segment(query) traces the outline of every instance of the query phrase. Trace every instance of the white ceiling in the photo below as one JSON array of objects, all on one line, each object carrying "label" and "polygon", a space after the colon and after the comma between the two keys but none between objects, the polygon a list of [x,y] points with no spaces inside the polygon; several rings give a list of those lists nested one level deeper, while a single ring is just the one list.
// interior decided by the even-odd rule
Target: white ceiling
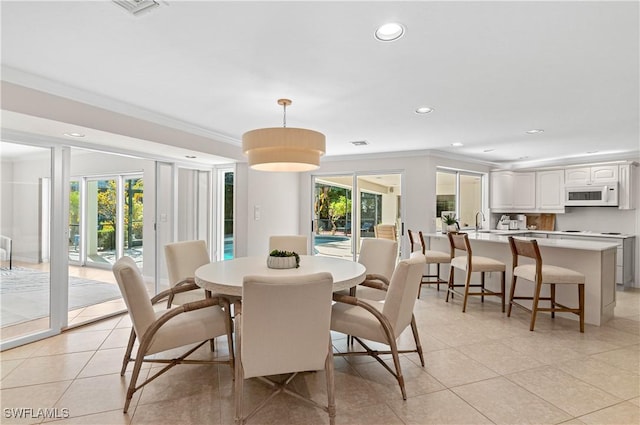
[{"label": "white ceiling", "polygon": [[[2,80],[202,136],[193,142],[188,136],[155,142],[176,144],[178,157],[196,149],[212,162],[221,161],[220,156],[239,160],[241,134],[253,128],[282,126],[282,110],[275,100],[285,97],[294,101],[287,111],[287,126],[315,129],[327,135],[327,156],[433,150],[513,167],[559,162],[586,162],[639,155],[640,10],[638,1],[490,2],[477,1],[349,2],[251,2],[185,1],[171,0],[135,18],[111,1],[2,1]],[[21,113],[3,113],[2,130],[31,131],[61,137],[59,127],[36,126],[23,117],[35,105],[12,106],[18,101],[3,95],[3,109]],[[372,37],[376,26],[394,20],[406,26],[406,35],[398,41],[383,44]],[[234,152],[221,155],[216,143],[204,143],[205,139],[233,146]],[[98,129],[140,139],[144,137],[124,129]],[[429,115],[415,115],[414,108],[425,105],[436,109]],[[366,139],[369,145],[357,147],[348,142]],[[529,129],[545,129],[541,135],[524,134]],[[174,154],[171,148],[162,148],[166,155]],[[463,148],[450,146],[461,141]]]}]

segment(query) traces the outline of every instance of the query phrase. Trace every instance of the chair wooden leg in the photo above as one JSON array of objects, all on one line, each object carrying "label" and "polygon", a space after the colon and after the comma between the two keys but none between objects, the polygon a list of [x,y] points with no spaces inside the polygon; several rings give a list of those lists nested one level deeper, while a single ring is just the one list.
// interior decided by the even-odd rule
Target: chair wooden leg
[{"label": "chair wooden leg", "polygon": [[329,418],[330,425],[334,425],[335,423],[336,410],[335,403],[335,388],[334,367],[333,348],[331,339],[329,339],[329,343],[328,354],[325,363],[325,370],[327,386],[327,391],[328,403],[327,407]]},{"label": "chair wooden leg", "polygon": [[507,317],[510,317],[512,309],[513,302],[515,291],[517,278],[516,276],[512,276],[511,286],[510,290],[509,303],[507,314]]},{"label": "chair wooden leg", "polygon": [[227,337],[229,355],[229,359],[232,375],[233,377],[235,359],[233,337],[233,323],[231,317],[231,306],[227,299],[224,303],[224,309],[227,314],[226,315],[225,325]]},{"label": "chair wooden leg", "polygon": [[580,332],[584,334],[584,299],[585,297],[584,284],[580,284],[578,285],[579,297],[579,310]]},{"label": "chair wooden leg", "polygon": [[481,298],[481,302],[484,303],[485,282],[485,272],[481,272],[481,294],[482,292]]},{"label": "chair wooden leg", "polygon": [[505,278],[506,272],[503,271],[501,274],[501,293],[502,313],[506,312],[505,311],[505,301],[506,295]]},{"label": "chair wooden leg", "polygon": [[138,352],[134,365],[134,367],[129,385],[127,392],[123,413],[127,413],[132,397],[136,390],[136,385],[140,370],[143,362],[144,356],[142,353]]},{"label": "chair wooden leg", "polygon": [[554,310],[556,306],[555,300],[556,292],[556,287],[554,283],[550,283],[550,301],[552,310],[551,311],[551,317],[555,319],[555,312]]},{"label": "chair wooden leg", "polygon": [[423,354],[423,352],[420,341],[417,326],[414,315],[412,315],[411,326],[412,331],[414,339],[416,346],[416,350],[419,356],[421,363],[422,367],[426,366],[425,365]]},{"label": "chair wooden leg", "polygon": [[404,380],[401,369],[396,341],[392,339],[390,342],[391,353],[396,371],[396,377],[402,393],[403,400],[407,399],[405,387]]},{"label": "chair wooden leg", "polygon": [[135,341],[136,337],[135,331],[132,327],[131,331],[126,351],[123,360],[123,362],[121,370],[121,376],[124,376],[128,363],[131,359],[131,355]]},{"label": "chair wooden leg", "polygon": [[440,263],[437,263],[436,266],[437,278],[436,276],[437,286],[437,291],[439,291],[440,283],[441,280],[440,275]]},{"label": "chair wooden leg", "polygon": [[541,280],[540,282],[540,277],[538,277],[538,282],[536,282],[535,294],[534,295],[532,307],[530,327],[530,331],[534,330],[535,323],[538,310],[538,306],[540,295],[542,284]]},{"label": "chair wooden leg", "polygon": [[471,271],[467,269],[465,284],[465,289],[463,303],[463,307],[462,312],[464,313],[466,310],[467,303],[469,294],[471,275]]}]

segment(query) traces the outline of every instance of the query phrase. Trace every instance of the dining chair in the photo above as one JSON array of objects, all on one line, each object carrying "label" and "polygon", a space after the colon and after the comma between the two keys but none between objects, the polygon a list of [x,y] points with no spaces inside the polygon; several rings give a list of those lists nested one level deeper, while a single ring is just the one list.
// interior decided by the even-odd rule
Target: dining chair
[{"label": "dining chair", "polygon": [[[407,397],[399,359],[399,353],[417,353],[424,368],[424,359],[413,311],[425,261],[424,256],[419,252],[412,252],[409,259],[401,260],[394,270],[389,286],[380,284],[377,288],[387,293],[383,301],[364,300],[360,298],[341,294],[334,294],[335,303],[332,308],[331,317],[331,330],[352,336],[364,349],[364,351],[350,351],[334,354],[334,356],[360,356],[365,355],[372,356],[388,371],[395,377],[400,387],[403,399]],[[411,328],[416,348],[407,350],[398,350],[397,339],[409,325]],[[389,350],[373,350],[364,340],[377,342],[389,346]],[[380,355],[391,354],[394,365],[394,370],[382,360]]]},{"label": "dining chair", "polygon": [[[427,249],[424,237],[422,231],[418,231],[421,253],[425,256],[427,267],[427,274],[422,274],[421,284],[418,293],[418,297],[420,296],[420,292],[424,284],[436,284],[437,289],[439,292],[440,284],[446,284],[447,281],[441,278],[440,265],[450,263],[451,259],[450,253],[446,253],[441,251]],[[416,245],[412,230],[406,230],[410,241],[411,252],[413,252]],[[436,274],[431,274],[430,271],[431,264],[436,264]]]},{"label": "dining chair", "polygon": [[[362,240],[357,262],[364,265],[366,269],[365,281],[359,285],[367,287],[371,281],[375,282],[373,288],[377,288],[378,282],[388,286],[398,258],[398,242],[386,239],[380,239],[366,238]],[[350,288],[350,295],[355,296],[357,286]]]},{"label": "dining chair", "polygon": [[300,255],[308,255],[308,240],[307,236],[303,235],[276,235],[269,238],[269,251],[275,250],[290,251],[295,252]]},{"label": "dining chair", "polygon": [[[191,240],[171,243],[165,245],[164,250],[170,286],[174,287],[186,284],[195,283],[194,277],[196,269],[211,262],[210,258],[205,240]],[[205,291],[201,289],[178,294],[168,298],[168,308],[172,305],[180,305],[185,303],[199,300],[205,298]]]},{"label": "dining chair", "polygon": [[379,224],[374,227],[374,234],[376,238],[389,239],[395,241],[397,240],[396,233],[396,228],[395,224]]},{"label": "dining chair", "polygon": [[[531,313],[530,331],[534,330],[537,315],[539,311],[551,312],[551,317],[555,318],[555,312],[569,312],[579,316],[580,333],[584,332],[584,294],[585,277],[582,273],[563,267],[543,264],[542,257],[536,240],[523,240],[509,236],[509,242],[513,258],[512,278],[507,316],[510,317],[513,304]],[[557,285],[578,285],[578,308],[571,308],[558,303],[555,298]],[[516,285],[518,277],[535,283],[533,296],[515,296]],[[541,297],[542,284],[550,286],[550,297]],[[535,264],[523,264],[519,263],[519,257],[526,257],[534,260]],[[529,308],[513,300],[532,300],[532,306]],[[541,308],[538,303],[542,300],[550,302],[550,308]]]},{"label": "dining chair", "polygon": [[[261,409],[276,395],[283,392],[310,403],[328,413],[330,423],[334,424],[335,416],[334,371],[330,325],[333,283],[332,275],[326,272],[305,275],[281,277],[265,276],[245,276],[243,280],[242,299],[241,305],[236,308],[235,422],[242,425]],[[299,372],[325,370],[328,402],[325,407],[288,386]],[[243,392],[244,380],[255,377],[268,384],[273,390],[271,394],[254,408],[249,414],[244,414]],[[275,381],[266,377],[281,374],[290,374],[286,379]]]},{"label": "dining chair", "polygon": [[[133,326],[121,369],[121,376],[124,376],[128,363],[134,360],[134,366],[128,388],[123,412],[126,413],[135,392],[177,364],[229,364],[233,371],[234,361],[232,339],[232,325],[229,317],[220,307],[226,303],[226,299],[215,297],[206,298],[168,309],[155,311],[153,305],[173,295],[200,288],[191,283],[168,289],[150,299],[142,276],[133,259],[125,256],[116,261],[112,269],[129,313]],[[208,341],[225,334],[229,345],[229,355],[227,359],[204,360],[186,359]],[[167,364],[165,367],[151,369],[151,376],[138,385],[138,379],[143,362]],[[163,357],[161,353],[185,346],[189,349],[180,356],[171,358]],[[136,337],[139,341],[135,359],[131,357]]]},{"label": "dining chair", "polygon": [[[505,279],[506,265],[500,261],[487,257],[473,255],[469,240],[467,233],[453,232],[447,232],[450,243],[451,251],[450,270],[446,302],[449,302],[449,295],[454,296],[454,294],[464,295],[462,312],[465,313],[469,296],[480,296],[483,303],[485,296],[496,296],[501,298],[502,308],[502,312],[505,313]],[[501,291],[497,292],[490,290],[485,287],[485,274],[488,272],[495,272],[500,273],[500,278]],[[465,284],[454,284],[454,271],[456,268],[465,272]],[[481,275],[481,280],[479,284],[471,284],[471,278],[473,272],[479,272]],[[457,251],[463,251],[467,255],[461,256],[456,256]],[[461,293],[456,290],[457,287],[464,287],[464,292]],[[470,292],[470,288],[479,288],[478,292]]]}]

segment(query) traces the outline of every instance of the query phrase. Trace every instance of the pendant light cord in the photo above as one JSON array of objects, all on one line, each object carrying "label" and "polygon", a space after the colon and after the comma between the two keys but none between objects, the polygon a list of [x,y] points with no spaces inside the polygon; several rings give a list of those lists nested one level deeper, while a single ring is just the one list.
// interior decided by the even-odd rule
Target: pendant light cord
[{"label": "pendant light cord", "polygon": [[284,103],[283,106],[284,110],[283,119],[283,127],[286,128],[286,113],[287,103]]}]

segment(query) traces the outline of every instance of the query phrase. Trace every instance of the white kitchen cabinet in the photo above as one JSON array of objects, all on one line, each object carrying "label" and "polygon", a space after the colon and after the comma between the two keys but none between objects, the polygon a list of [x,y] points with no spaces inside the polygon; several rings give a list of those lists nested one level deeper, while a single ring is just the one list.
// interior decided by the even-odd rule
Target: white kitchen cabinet
[{"label": "white kitchen cabinet", "polygon": [[619,166],[619,209],[626,210],[632,210],[636,208],[635,204],[638,200],[634,199],[637,197],[636,178],[635,174],[636,172],[636,166],[634,162],[629,164],[623,164]]},{"label": "white kitchen cabinet", "polygon": [[513,206],[517,212],[521,212],[534,211],[536,207],[536,177],[535,172],[520,172],[514,173],[513,180],[513,192],[512,190]]},{"label": "white kitchen cabinet", "polygon": [[536,172],[536,180],[535,184],[536,192],[536,210],[546,212],[555,212],[564,213],[564,186],[565,170],[549,170],[547,171],[540,171]]},{"label": "white kitchen cabinet", "polygon": [[512,196],[513,190],[513,172],[505,171],[501,171],[497,172],[492,172],[490,176],[490,208],[496,212],[503,212],[506,210],[511,210],[513,207],[513,200]]},{"label": "white kitchen cabinet", "polygon": [[611,164],[609,165],[600,165],[588,167],[568,168],[565,171],[565,184],[568,186],[580,186],[604,183],[609,183],[613,181],[618,182],[618,164]]},{"label": "white kitchen cabinet", "polygon": [[499,171],[491,173],[490,184],[490,207],[495,212],[529,212],[535,210],[535,172],[522,172]]}]

